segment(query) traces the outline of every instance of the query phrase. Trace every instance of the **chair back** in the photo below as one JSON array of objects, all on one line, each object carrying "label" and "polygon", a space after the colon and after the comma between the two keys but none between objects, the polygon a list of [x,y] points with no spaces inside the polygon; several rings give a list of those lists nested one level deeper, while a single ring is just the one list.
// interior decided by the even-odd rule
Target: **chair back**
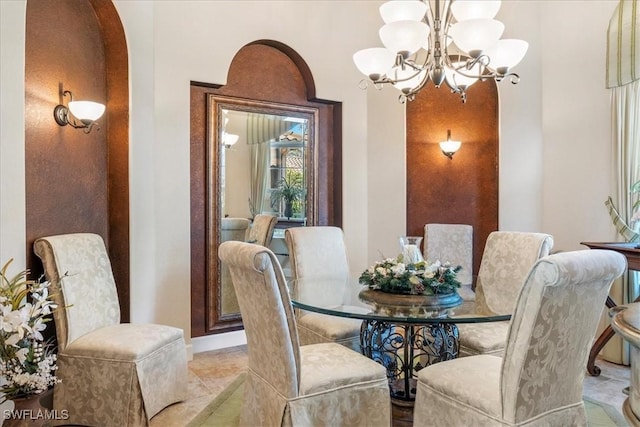
[{"label": "chair back", "polygon": [[264,214],[259,214],[254,217],[253,223],[249,230],[249,235],[247,240],[252,243],[268,247],[270,245],[273,235],[274,228],[278,220],[277,216]]},{"label": "chair back", "polygon": [[34,242],[34,252],[42,261],[46,277],[51,282],[53,299],[61,309],[53,311],[59,350],[62,351],[76,339],[87,333],[100,328],[120,323],[120,310],[117,291],[107,251],[103,240],[98,234],[81,233],[41,237]]},{"label": "chair back", "polygon": [[279,394],[289,399],[298,396],[300,376],[300,364],[299,343],[294,315],[285,280],[280,266],[274,254],[266,247],[244,242],[229,241],[221,243],[218,253],[220,258],[229,268],[241,312],[247,339],[249,369],[277,390]]},{"label": "chair back", "polygon": [[424,258],[431,262],[439,260],[442,262],[449,262],[455,266],[459,265],[463,267],[458,274],[457,279],[464,285],[471,285],[473,281],[473,226],[466,224],[433,224],[426,224],[424,228]]},{"label": "chair back", "polygon": [[285,238],[289,254],[292,275],[293,279],[312,276],[328,276],[345,279],[349,277],[349,268],[343,231],[338,227],[330,226],[291,227],[285,230]]},{"label": "chair back", "polygon": [[495,231],[488,236],[479,269],[475,291],[478,311],[485,314],[509,314],[513,313],[520,291],[531,268],[538,259],[548,255],[553,245],[553,240],[552,236],[542,233]]},{"label": "chair back", "polygon": [[250,223],[249,219],[245,218],[236,218],[228,217],[226,218],[222,218],[221,223],[221,232],[220,241],[227,241],[232,240],[241,241],[245,241],[248,228],[249,228]]},{"label": "chair back", "polygon": [[514,424],[582,401],[583,383],[590,348],[612,281],[623,273],[626,267],[626,260],[624,256],[613,251],[597,250],[582,250],[551,255],[540,260],[534,265],[525,282],[513,315],[502,365],[501,392],[504,420]]}]

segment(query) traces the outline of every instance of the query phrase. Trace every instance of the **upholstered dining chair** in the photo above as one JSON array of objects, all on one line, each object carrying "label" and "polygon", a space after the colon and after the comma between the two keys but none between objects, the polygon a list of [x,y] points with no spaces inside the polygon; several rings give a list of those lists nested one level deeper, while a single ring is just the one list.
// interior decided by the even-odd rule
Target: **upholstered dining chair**
[{"label": "upholstered dining chair", "polygon": [[[227,266],[222,263],[220,267],[220,289],[219,293],[220,297],[218,310],[222,316],[235,315],[239,312],[239,309],[233,286],[231,282],[231,277]],[[226,217],[221,219],[221,229],[220,240],[221,242],[233,240],[236,241],[245,241],[249,232],[250,220],[246,218],[234,217]]]},{"label": "upholstered dining chair", "polygon": [[246,240],[249,242],[268,247],[270,245],[273,235],[273,231],[278,220],[277,216],[265,214],[257,214],[254,218],[252,225],[248,230],[248,235]]},{"label": "upholstered dining chair", "polygon": [[458,273],[457,278],[461,284],[459,291],[460,296],[465,300],[475,300],[475,294],[472,288],[473,280],[473,226],[466,224],[447,224],[431,223],[424,226],[424,258],[432,262],[439,260],[442,262],[449,262],[453,265],[460,265],[463,269]]},{"label": "upholstered dining chair", "polygon": [[[494,231],[488,236],[482,258],[478,274],[475,291],[477,309],[480,313],[488,315],[492,314],[500,315],[513,313],[520,291],[529,271],[538,259],[548,255],[553,245],[553,239],[551,235],[540,233],[501,231]],[[475,323],[459,324],[459,351],[461,357],[480,353],[501,355],[505,346],[510,321]]]},{"label": "upholstered dining chair", "polygon": [[34,251],[42,261],[46,277],[52,284],[52,295],[59,308],[54,313],[58,349],[56,374],[62,381],[54,387],[54,409],[67,411],[69,418],[61,421],[66,425],[103,426],[145,426],[153,416],[169,405],[187,398],[187,368],[185,342],[182,329],[162,325],[120,323],[120,310],[115,283],[108,255],[102,238],[97,234],[79,233],[45,237],[35,240]]},{"label": "upholstered dining chair", "polygon": [[503,357],[484,354],[450,360],[428,366],[419,372],[414,414],[414,426],[464,426],[489,425],[512,426],[550,426],[587,425],[582,397],[584,376],[590,348],[611,283],[626,269],[626,257],[613,251],[599,250],[583,250],[554,254],[539,260],[530,271],[518,297]]},{"label": "upholstered dining chair", "polygon": [[310,426],[314,425],[337,426],[389,426],[391,417],[390,393],[384,367],[362,355],[336,343],[327,343],[299,346],[296,321],[282,270],[274,254],[268,248],[244,242],[223,242],[219,248],[219,258],[229,266],[241,310],[247,338],[248,356],[248,371],[240,420],[241,426]]},{"label": "upholstered dining chair", "polygon": [[[292,279],[298,279],[314,276],[334,277],[338,280],[349,280],[349,268],[343,231],[338,227],[330,226],[290,227],[285,232],[285,239],[288,249]],[[301,345],[325,342],[337,342],[360,352],[360,332],[362,321],[354,319],[342,318],[315,313],[297,311],[298,328]]]}]

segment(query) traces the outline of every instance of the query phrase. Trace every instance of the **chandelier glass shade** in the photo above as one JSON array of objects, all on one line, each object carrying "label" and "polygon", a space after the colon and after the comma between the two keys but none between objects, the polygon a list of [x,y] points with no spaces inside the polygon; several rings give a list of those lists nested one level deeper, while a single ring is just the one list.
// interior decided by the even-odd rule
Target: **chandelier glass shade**
[{"label": "chandelier glass shade", "polygon": [[478,80],[492,79],[499,81],[507,78],[514,84],[518,83],[520,77],[511,71],[523,58],[528,48],[527,41],[515,39],[500,39],[504,30],[504,23],[494,19],[501,5],[500,0],[391,0],[381,5],[379,10],[384,24],[378,32],[383,47],[369,48],[358,51],[353,56],[356,66],[367,78],[360,83],[364,89],[371,83],[377,88],[390,84],[400,90],[400,101],[413,100],[418,92],[430,81],[438,88],[443,82],[465,102],[467,89]]}]

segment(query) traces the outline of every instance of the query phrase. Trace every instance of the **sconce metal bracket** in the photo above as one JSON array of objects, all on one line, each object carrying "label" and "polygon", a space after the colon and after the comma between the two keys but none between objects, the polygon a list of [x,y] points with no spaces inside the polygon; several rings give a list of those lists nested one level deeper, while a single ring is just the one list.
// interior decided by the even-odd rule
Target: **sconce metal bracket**
[{"label": "sconce metal bracket", "polygon": [[60,104],[55,107],[53,112],[56,123],[61,126],[65,126],[69,123],[68,120],[68,108],[65,106]]}]

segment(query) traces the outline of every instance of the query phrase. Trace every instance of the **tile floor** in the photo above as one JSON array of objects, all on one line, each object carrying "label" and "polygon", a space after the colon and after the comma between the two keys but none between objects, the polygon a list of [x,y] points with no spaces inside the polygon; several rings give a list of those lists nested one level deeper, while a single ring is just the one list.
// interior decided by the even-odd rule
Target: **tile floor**
[{"label": "tile floor", "polygon": [[605,402],[616,408],[622,415],[622,405],[627,396],[623,391],[624,388],[628,387],[630,383],[631,373],[628,366],[619,365],[600,359],[596,360],[596,365],[602,369],[600,376],[594,377],[586,374],[583,385],[584,395],[596,401]]},{"label": "tile floor", "polygon": [[235,379],[241,372],[246,371],[248,358],[246,345],[195,354],[193,360],[188,363],[189,382],[188,397],[187,401],[172,405],[159,413],[151,419],[151,427],[180,427],[185,426],[205,407]]},{"label": "tile floor", "polygon": [[[247,352],[246,345],[195,354],[193,360],[189,362],[189,389],[188,400],[171,406],[152,418],[150,427],[181,427],[187,425],[197,413],[209,403],[235,379],[238,374],[246,370],[247,364]],[[601,376],[595,377],[586,374],[584,384],[584,394],[594,400],[608,403],[619,410],[622,415],[622,404],[626,397],[622,390],[630,383],[630,368],[599,360],[595,364],[602,369]]]}]

